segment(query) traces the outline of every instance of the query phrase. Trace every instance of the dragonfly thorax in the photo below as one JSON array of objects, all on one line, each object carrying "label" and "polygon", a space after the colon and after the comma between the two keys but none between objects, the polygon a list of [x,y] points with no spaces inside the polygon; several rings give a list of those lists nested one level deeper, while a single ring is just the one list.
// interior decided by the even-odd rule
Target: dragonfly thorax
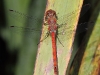
[{"label": "dragonfly thorax", "polygon": [[57,25],[50,25],[48,29],[50,33],[55,32],[56,34],[57,29]]}]

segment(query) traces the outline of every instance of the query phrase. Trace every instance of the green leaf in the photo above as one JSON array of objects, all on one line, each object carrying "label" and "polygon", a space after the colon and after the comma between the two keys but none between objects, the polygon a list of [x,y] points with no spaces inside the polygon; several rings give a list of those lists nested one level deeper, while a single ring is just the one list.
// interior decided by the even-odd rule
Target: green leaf
[{"label": "green leaf", "polygon": [[[83,74],[88,75],[99,75],[100,73],[100,12],[99,10],[98,12],[99,13],[95,24],[93,28],[93,31],[92,32],[89,40],[86,48],[85,51],[81,64],[79,72],[79,75],[85,75]],[[99,4],[100,6],[100,2],[97,6],[97,8],[96,10],[95,8],[96,12],[98,8],[98,11],[100,8]],[[95,11],[93,15],[96,14]]]},{"label": "green leaf", "polygon": [[[83,1],[81,0],[74,1],[68,0],[48,0],[47,4],[46,11],[50,9],[54,10],[57,14],[58,19],[57,21],[58,25],[62,25],[61,26],[58,30],[58,33],[62,33],[60,34],[57,35],[59,38],[61,42],[64,46],[64,48],[59,42],[57,38],[57,51],[58,63],[59,75],[65,75],[66,73],[67,68],[69,63],[69,61],[71,57],[72,52],[72,48],[75,32],[77,25],[78,20],[82,5]],[[36,59],[35,67],[34,71],[34,75],[54,75],[53,65],[53,61],[52,46],[51,38],[50,36],[41,42],[40,43],[38,47],[38,51]],[[41,37],[41,41],[43,39],[48,31],[48,26],[43,25],[42,33]],[[64,32],[62,35],[63,29],[64,31]]]},{"label": "green leaf", "polygon": [[[100,2],[98,2],[94,8],[91,17],[90,21],[91,21],[95,22],[96,19],[96,22],[95,25],[91,24],[89,24],[87,35],[85,37],[82,44],[77,53],[76,57],[74,59],[72,66],[70,70],[69,75],[99,75],[100,73],[100,9],[99,11],[100,7]],[[94,3],[95,5],[96,0]]]}]

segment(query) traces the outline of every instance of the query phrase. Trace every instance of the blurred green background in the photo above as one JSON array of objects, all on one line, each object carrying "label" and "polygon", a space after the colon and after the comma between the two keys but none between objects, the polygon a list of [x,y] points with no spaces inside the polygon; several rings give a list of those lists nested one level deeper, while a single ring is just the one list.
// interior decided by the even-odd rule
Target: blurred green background
[{"label": "blurred green background", "polygon": [[[0,75],[32,75],[33,73],[34,67],[37,51],[39,41],[41,33],[42,21],[46,5],[46,0],[1,0],[0,9],[1,7],[0,14],[1,14],[0,21],[0,66],[1,70]],[[88,2],[91,6],[91,7],[87,13],[86,13],[84,17],[81,18],[79,23],[85,22],[89,21],[89,17],[90,18],[95,5],[96,5],[96,1],[98,2],[98,0],[91,0],[84,0],[84,4],[88,4]],[[80,37],[78,41],[77,38],[74,43],[74,49],[73,51],[77,50],[77,49],[80,45],[82,41],[82,37],[86,34],[84,33],[79,36]],[[39,33],[35,32],[36,31],[32,32],[32,27],[33,28],[37,28],[35,29],[40,30]],[[18,14],[10,12],[9,9],[14,10],[17,12],[18,10]],[[16,28],[14,29],[9,27],[11,26],[19,26]],[[92,19],[91,20],[95,22],[96,18],[96,16]],[[21,28],[17,28],[20,27],[23,27]],[[29,30],[30,28],[31,30]],[[34,17],[31,17],[32,16]]]},{"label": "blurred green background", "polygon": [[[0,75],[32,75],[33,73],[34,67],[37,51],[39,41],[41,33],[42,21],[46,5],[46,0],[1,0],[0,5],[1,9],[0,13],[3,15],[1,15],[0,30],[0,43],[1,57],[0,61],[1,63],[1,67],[0,67],[2,71]],[[33,32],[32,28],[35,28],[40,31],[35,31]],[[17,28],[10,28],[10,26],[17,26]],[[14,10],[14,12],[8,11],[10,10]],[[17,12],[19,13],[15,13],[15,11]],[[18,28],[19,27],[21,28]]]}]

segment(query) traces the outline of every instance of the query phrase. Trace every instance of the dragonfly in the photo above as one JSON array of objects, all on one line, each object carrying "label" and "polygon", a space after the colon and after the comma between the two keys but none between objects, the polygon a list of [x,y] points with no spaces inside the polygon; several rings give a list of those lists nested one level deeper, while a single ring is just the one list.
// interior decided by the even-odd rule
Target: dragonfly
[{"label": "dragonfly", "polygon": [[[47,10],[45,14],[45,18],[44,19],[46,23],[43,23],[48,25],[48,30],[51,37],[51,40],[52,40],[52,55],[53,55],[53,67],[54,67],[54,73],[55,75],[58,75],[58,61],[57,61],[58,59],[57,59],[57,47],[56,46],[57,31],[59,27],[61,27],[61,25],[58,26],[58,24],[57,24],[57,19],[58,19],[58,17],[56,11],[52,9]],[[85,5],[83,8],[85,9],[85,13],[89,9],[89,5]],[[10,26],[11,28],[16,28],[17,26]],[[48,33],[47,36],[43,40],[39,41],[41,42],[48,37]],[[14,12],[14,10],[10,10],[10,12]],[[32,28],[31,30],[36,30],[35,28]],[[78,26],[84,25],[85,23]],[[72,14],[70,14],[72,17],[73,13]],[[76,32],[79,31],[77,30]],[[64,15],[63,17],[65,17]],[[59,41],[62,44],[61,42]],[[88,8],[87,7],[88,7]],[[87,8],[87,9],[86,8]],[[69,16],[69,15],[68,15]],[[82,15],[81,16],[82,16]],[[63,24],[62,24],[63,25]],[[19,28],[19,27],[18,27]],[[85,29],[86,30],[86,29]]]},{"label": "dragonfly", "polygon": [[53,58],[54,68],[54,74],[57,75],[58,75],[58,69],[57,58],[57,54],[56,41],[56,37],[57,27],[58,29],[57,24],[57,16],[55,11],[51,9],[46,12],[45,21],[47,21],[48,26],[49,25],[48,29],[50,33],[50,35],[52,39],[52,46],[53,52],[52,50],[53,54]]}]

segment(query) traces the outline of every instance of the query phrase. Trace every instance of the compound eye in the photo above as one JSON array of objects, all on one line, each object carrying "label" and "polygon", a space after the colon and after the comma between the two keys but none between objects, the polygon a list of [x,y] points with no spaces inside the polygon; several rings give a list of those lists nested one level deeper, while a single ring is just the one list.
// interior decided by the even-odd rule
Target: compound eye
[{"label": "compound eye", "polygon": [[56,16],[56,13],[54,13],[52,14]]}]

